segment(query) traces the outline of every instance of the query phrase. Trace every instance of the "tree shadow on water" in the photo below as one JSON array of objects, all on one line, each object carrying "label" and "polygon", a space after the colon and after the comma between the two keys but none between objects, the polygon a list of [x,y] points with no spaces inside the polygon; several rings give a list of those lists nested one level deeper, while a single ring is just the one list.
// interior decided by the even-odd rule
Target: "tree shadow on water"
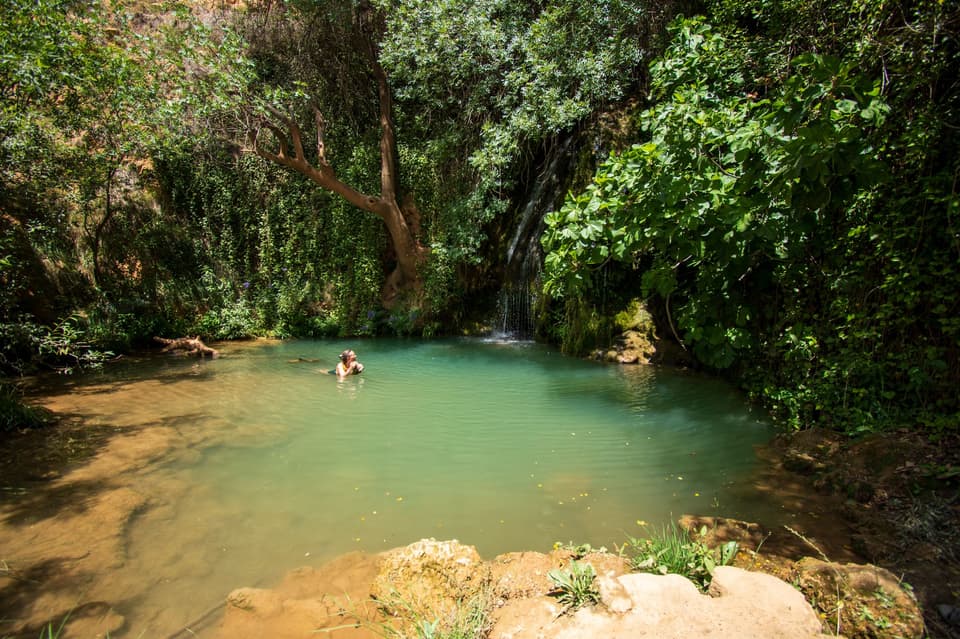
[{"label": "tree shadow on water", "polygon": [[57,414],[55,422],[48,427],[0,435],[0,442],[5,450],[0,460],[0,502],[16,501],[18,497],[31,492],[58,478],[69,469],[91,458],[113,436],[122,430],[110,425],[94,425],[87,422],[82,415],[71,414]]},{"label": "tree shadow on water", "polygon": [[[116,475],[78,479],[68,477],[69,472],[89,461],[106,448],[112,439],[119,437],[135,437],[144,432],[157,428],[170,429],[186,439],[188,430],[204,422],[208,415],[192,414],[166,417],[134,426],[95,425],[76,414],[59,414],[57,423],[48,428],[4,435],[1,439],[6,451],[0,458],[0,523],[9,526],[24,526],[61,515],[68,516],[85,512],[101,494],[121,488],[124,483],[116,481]],[[165,454],[166,449],[154,453],[148,449],[132,451],[129,463],[132,468],[139,468]]]},{"label": "tree shadow on water", "polygon": [[[49,631],[54,632],[49,636],[60,636],[58,631],[63,625],[89,622],[100,625],[114,610],[114,606],[105,601],[82,601],[84,592],[89,588],[91,576],[76,568],[77,559],[61,557],[42,560],[22,569],[0,559],[0,608],[3,612],[0,622],[0,635],[6,639],[34,639],[47,636]],[[39,601],[43,603],[43,610],[37,610]],[[122,624],[122,617],[117,616],[117,620]]]}]

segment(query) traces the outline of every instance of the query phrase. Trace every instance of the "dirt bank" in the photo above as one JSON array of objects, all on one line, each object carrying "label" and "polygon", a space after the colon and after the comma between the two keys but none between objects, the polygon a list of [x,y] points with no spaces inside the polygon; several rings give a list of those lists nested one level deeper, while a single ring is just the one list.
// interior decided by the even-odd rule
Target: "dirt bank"
[{"label": "dirt bank", "polygon": [[960,606],[960,548],[957,544],[957,531],[960,524],[960,463],[960,439],[955,435],[945,435],[936,440],[909,430],[873,435],[855,441],[834,433],[814,429],[779,437],[762,452],[768,477],[779,477],[807,492],[807,497],[797,496],[802,501],[816,501],[823,497],[833,500],[843,527],[823,537],[812,556],[849,557],[886,568],[914,592],[923,610],[929,637],[960,638],[960,627],[948,624],[937,609],[941,606]]}]

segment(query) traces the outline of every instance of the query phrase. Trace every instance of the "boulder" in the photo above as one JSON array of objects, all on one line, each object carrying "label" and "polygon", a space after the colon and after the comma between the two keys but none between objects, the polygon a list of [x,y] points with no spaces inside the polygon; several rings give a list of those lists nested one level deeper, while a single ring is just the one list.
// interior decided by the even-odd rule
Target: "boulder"
[{"label": "boulder", "polygon": [[456,619],[460,609],[469,605],[471,601],[486,594],[491,582],[492,575],[490,566],[483,561],[474,547],[461,544],[457,540],[443,541],[425,539],[385,553],[380,570],[373,582],[371,594],[386,614],[416,622],[440,623],[440,628]]},{"label": "boulder", "polygon": [[592,552],[582,556],[565,549],[558,549],[548,554],[536,552],[513,552],[500,555],[490,562],[493,594],[497,600],[506,600],[544,596],[551,592],[555,587],[547,575],[551,570],[567,567],[571,559],[576,559],[581,563],[590,564],[599,578],[619,576],[629,571],[628,561],[622,557],[603,552]]},{"label": "boulder", "polygon": [[[919,639],[924,636],[924,623],[922,614],[914,596],[901,585],[901,581],[886,569],[875,565],[829,562],[807,557],[797,562],[795,566],[795,581],[808,600],[815,601],[831,627],[838,627],[843,635],[857,637],[874,637],[887,636]],[[836,616],[839,609],[840,619]]]},{"label": "boulder", "polygon": [[523,602],[516,601],[495,612],[495,623],[489,639],[570,639],[586,637],[614,637],[680,639],[703,636],[735,639],[765,639],[772,637],[787,639],[821,639],[825,637],[819,619],[800,593],[784,582],[772,576],[731,567],[718,567],[715,572],[710,595],[702,594],[692,582],[680,575],[660,575],[635,573],[597,579],[602,601],[598,606],[582,608],[570,614],[564,614],[561,606],[548,598],[541,597]]}]

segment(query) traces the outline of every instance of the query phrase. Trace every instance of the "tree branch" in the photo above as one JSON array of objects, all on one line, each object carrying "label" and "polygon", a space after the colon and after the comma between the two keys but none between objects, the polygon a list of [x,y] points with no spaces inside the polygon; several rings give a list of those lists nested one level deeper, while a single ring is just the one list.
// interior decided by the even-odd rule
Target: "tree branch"
[{"label": "tree branch", "polygon": [[396,203],[397,192],[396,137],[392,117],[392,94],[390,90],[386,74],[376,57],[374,52],[372,63],[374,73],[378,86],[380,109],[381,139],[380,143],[381,165],[381,197],[391,202]]},{"label": "tree branch", "polygon": [[316,105],[311,105],[314,113],[317,139],[317,148],[318,162],[324,167],[329,168],[330,166],[325,154],[325,144],[324,140],[325,120],[320,110]]},{"label": "tree branch", "polygon": [[[258,125],[251,133],[250,138],[253,151],[266,159],[299,172],[323,188],[340,196],[356,207],[375,214],[385,220],[388,215],[388,206],[383,197],[377,197],[364,194],[339,180],[324,156],[321,156],[319,169],[312,165],[304,153],[301,130],[296,121],[269,104],[266,109],[286,126],[286,131],[263,115],[259,118]],[[276,141],[278,151],[272,151],[265,147],[260,137],[260,133],[263,128],[269,129]],[[322,132],[318,132],[318,151],[322,151]],[[288,137],[293,142],[293,152],[291,153]],[[315,118],[320,113],[315,110]]]}]

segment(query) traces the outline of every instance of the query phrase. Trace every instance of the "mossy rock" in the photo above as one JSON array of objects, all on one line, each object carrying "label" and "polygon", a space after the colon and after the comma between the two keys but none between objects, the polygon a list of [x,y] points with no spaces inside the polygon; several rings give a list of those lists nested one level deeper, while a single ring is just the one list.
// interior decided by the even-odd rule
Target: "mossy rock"
[{"label": "mossy rock", "polygon": [[623,332],[635,332],[647,335],[652,339],[655,338],[655,326],[653,318],[640,299],[633,299],[626,309],[620,312],[615,316],[614,320],[618,328]]},{"label": "mossy rock", "polygon": [[407,546],[386,552],[379,572],[373,582],[371,594],[381,608],[388,616],[419,621],[439,620],[441,631],[456,618],[459,607],[482,594],[491,585],[492,575],[491,568],[483,561],[474,547],[461,544],[457,540],[443,541],[424,539]]},{"label": "mossy rock", "polygon": [[898,637],[918,639],[924,636],[924,624],[922,614],[913,594],[902,587],[900,580],[886,569],[874,565],[844,564],[822,561],[808,557],[796,563],[794,581],[814,607],[818,609],[826,627],[833,629],[839,627],[842,634],[853,639],[867,639],[877,637]]}]

